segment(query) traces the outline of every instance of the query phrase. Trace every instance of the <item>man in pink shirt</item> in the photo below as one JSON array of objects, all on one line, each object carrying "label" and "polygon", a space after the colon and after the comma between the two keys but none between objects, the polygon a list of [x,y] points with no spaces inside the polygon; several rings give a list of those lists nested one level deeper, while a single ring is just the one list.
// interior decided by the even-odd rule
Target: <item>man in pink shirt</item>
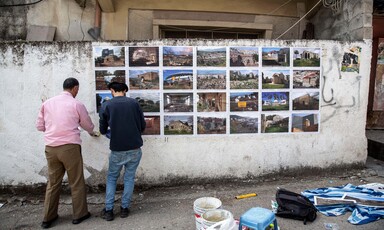
[{"label": "man in pink shirt", "polygon": [[98,136],[98,133],[93,131],[94,126],[84,105],[75,98],[79,90],[79,83],[77,79],[73,78],[67,78],[63,84],[63,91],[61,94],[49,99],[42,104],[36,123],[36,128],[44,133],[45,149],[45,153],[48,165],[48,180],[45,197],[44,210],[44,218],[41,226],[48,229],[54,221],[58,218],[58,206],[63,176],[67,171],[69,185],[71,189],[73,212],[73,224],[78,224],[91,216],[88,210],[86,198],[86,186],[83,171],[83,161],[81,153],[81,143],[79,126],[88,132],[90,136]]}]

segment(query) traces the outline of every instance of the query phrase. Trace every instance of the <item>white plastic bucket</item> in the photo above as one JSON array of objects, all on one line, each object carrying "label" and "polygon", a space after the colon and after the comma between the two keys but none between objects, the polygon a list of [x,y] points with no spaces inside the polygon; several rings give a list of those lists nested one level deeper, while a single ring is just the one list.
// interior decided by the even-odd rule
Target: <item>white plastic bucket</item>
[{"label": "white plastic bucket", "polygon": [[235,224],[235,222],[232,213],[226,210],[220,209],[216,209],[218,210],[212,210],[205,212],[202,216],[202,230],[229,230],[236,229]]},{"label": "white plastic bucket", "polygon": [[200,230],[203,226],[203,224],[202,215],[206,212],[212,210],[220,209],[222,205],[222,203],[219,199],[212,197],[201,197],[203,198],[198,198],[198,199],[194,201],[194,205],[193,205],[195,216],[196,226],[196,230]]}]

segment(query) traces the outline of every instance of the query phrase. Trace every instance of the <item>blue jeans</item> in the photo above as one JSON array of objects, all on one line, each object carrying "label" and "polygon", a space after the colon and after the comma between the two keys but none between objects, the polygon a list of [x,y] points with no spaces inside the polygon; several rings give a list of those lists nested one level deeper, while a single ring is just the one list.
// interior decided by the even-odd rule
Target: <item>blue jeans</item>
[{"label": "blue jeans", "polygon": [[120,174],[122,168],[124,165],[124,189],[123,194],[121,200],[122,204],[121,205],[122,208],[129,208],[134,188],[134,181],[136,170],[140,162],[142,155],[141,148],[127,151],[111,151],[109,158],[109,166],[107,178],[106,189],[106,211],[113,210],[115,198],[116,187],[118,178]]}]

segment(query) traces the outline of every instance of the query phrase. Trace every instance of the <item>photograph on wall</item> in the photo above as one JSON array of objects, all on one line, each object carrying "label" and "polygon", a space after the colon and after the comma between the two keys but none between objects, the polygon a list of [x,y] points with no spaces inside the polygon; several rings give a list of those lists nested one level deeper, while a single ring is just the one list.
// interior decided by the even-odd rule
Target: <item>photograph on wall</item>
[{"label": "photograph on wall", "polygon": [[253,133],[258,133],[258,116],[256,115],[247,115],[233,114],[231,115],[230,116],[230,134]]},{"label": "photograph on wall", "polygon": [[164,93],[164,112],[193,112],[193,93]]},{"label": "photograph on wall", "polygon": [[110,82],[116,82],[125,83],[125,70],[117,70],[113,71],[107,70],[96,70],[95,73],[96,90],[109,90],[108,87],[107,87]]},{"label": "photograph on wall", "polygon": [[259,77],[258,70],[231,70],[230,73],[230,89],[258,89],[258,85]]},{"label": "photograph on wall", "polygon": [[199,116],[201,115],[197,116],[197,133],[200,134],[225,134],[226,132],[226,119],[224,115],[222,116],[217,115],[213,116]]},{"label": "photograph on wall", "polygon": [[258,93],[256,92],[231,92],[230,95],[230,110],[231,112],[238,111],[258,111]]},{"label": "photograph on wall", "polygon": [[109,47],[94,47],[94,57],[95,67],[120,67],[125,66],[125,48],[124,46],[120,46],[116,47],[113,46]]},{"label": "photograph on wall", "polygon": [[185,46],[187,47],[179,46],[171,46],[169,47],[163,47],[163,66],[193,66],[193,47],[191,47]]},{"label": "photograph on wall", "polygon": [[262,65],[265,66],[290,66],[290,48],[262,48]]},{"label": "photograph on wall", "polygon": [[293,48],[293,66],[296,67],[320,67],[320,48]]},{"label": "photograph on wall", "polygon": [[163,73],[163,89],[193,89],[193,70],[187,70],[181,69],[183,70],[164,70]]},{"label": "photograph on wall", "polygon": [[262,110],[265,111],[280,111],[289,110],[289,92],[263,92],[262,95]]},{"label": "photograph on wall", "polygon": [[96,101],[97,113],[99,113],[100,108],[102,104],[103,103],[113,98],[112,94],[109,92],[98,92],[100,93],[96,93]]},{"label": "photograph on wall", "polygon": [[265,89],[289,89],[290,85],[290,71],[288,70],[266,70],[262,71],[262,88]]},{"label": "photograph on wall", "polygon": [[140,105],[142,109],[143,112],[160,112],[160,94],[159,92],[141,91],[129,91],[129,97],[130,97],[137,100]]},{"label": "photograph on wall", "polygon": [[160,135],[160,116],[144,116],[144,117],[146,123],[146,127],[143,133],[141,134],[146,135]]},{"label": "photograph on wall", "polygon": [[129,66],[143,67],[154,66],[159,66],[159,47],[129,47]]},{"label": "photograph on wall", "polygon": [[312,88],[319,89],[320,83],[320,71],[318,70],[293,70],[293,87],[294,89],[305,88]]},{"label": "photograph on wall", "polygon": [[193,117],[192,115],[180,116],[170,116],[166,115],[168,116],[164,116],[164,134],[167,135],[192,135],[193,133]]},{"label": "photograph on wall", "polygon": [[197,89],[226,89],[226,70],[197,70]]},{"label": "photograph on wall", "polygon": [[197,47],[197,66],[200,67],[206,66],[225,67],[226,65],[226,47]]},{"label": "photograph on wall", "polygon": [[319,110],[319,92],[313,92],[302,91],[298,92],[293,92],[292,95],[293,106],[293,110]]},{"label": "photograph on wall", "polygon": [[285,114],[261,114],[261,133],[287,133],[289,130],[289,115]]},{"label": "photograph on wall", "polygon": [[314,113],[296,113],[292,114],[292,132],[318,132],[319,130],[319,125],[318,114]]},{"label": "photograph on wall", "polygon": [[341,69],[342,72],[355,72],[359,73],[360,59],[361,52],[361,48],[357,46],[353,46],[355,47],[346,48],[344,51],[344,52]]},{"label": "photograph on wall", "polygon": [[259,66],[259,48],[257,47],[231,47],[230,50],[230,65],[231,67],[252,66],[252,67]]},{"label": "photograph on wall", "polygon": [[129,88],[132,90],[136,90],[155,89],[159,89],[159,71],[157,70],[129,70]]},{"label": "photograph on wall", "polygon": [[226,93],[197,93],[197,112],[225,112],[226,110]]}]

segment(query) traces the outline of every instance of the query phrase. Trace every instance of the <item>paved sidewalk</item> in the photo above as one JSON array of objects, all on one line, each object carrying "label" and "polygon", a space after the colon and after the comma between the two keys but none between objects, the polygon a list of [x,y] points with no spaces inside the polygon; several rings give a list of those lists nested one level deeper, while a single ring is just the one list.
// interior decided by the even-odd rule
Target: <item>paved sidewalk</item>
[{"label": "paved sidewalk", "polygon": [[[135,191],[132,204],[131,213],[127,218],[123,219],[118,216],[119,206],[119,199],[116,204],[115,211],[116,217],[114,221],[108,222],[100,218],[100,212],[103,207],[104,194],[88,194],[89,207],[92,217],[78,225],[72,225],[71,220],[72,209],[70,196],[62,195],[59,208],[59,219],[52,225],[52,229],[130,229],[134,230],[161,229],[179,230],[181,229],[196,229],[193,207],[193,203],[198,197],[211,196],[219,198],[223,204],[223,208],[233,213],[234,217],[238,219],[242,213],[255,206],[271,209],[271,202],[275,197],[276,188],[280,187],[299,192],[304,190],[322,187],[340,186],[349,183],[356,185],[371,183],[384,183],[384,163],[368,157],[366,170],[352,170],[334,175],[330,171],[329,175],[318,175],[283,178],[271,178],[260,180],[246,180],[221,183],[198,185],[189,185],[169,187],[153,188],[145,190]],[[43,193],[39,196],[3,194],[0,197],[0,203],[6,203],[0,210],[0,229],[39,229],[42,220],[43,200]],[[351,213],[347,211],[345,215],[337,217],[328,217],[319,213],[317,219],[312,223],[305,225],[300,221],[277,218],[280,229],[311,229],[316,230],[325,229],[324,224],[329,223],[336,223],[340,229],[364,229],[375,230],[383,229],[384,219],[368,224],[357,226],[350,224],[347,220]],[[257,197],[236,200],[234,196],[248,193],[257,193]]]}]

